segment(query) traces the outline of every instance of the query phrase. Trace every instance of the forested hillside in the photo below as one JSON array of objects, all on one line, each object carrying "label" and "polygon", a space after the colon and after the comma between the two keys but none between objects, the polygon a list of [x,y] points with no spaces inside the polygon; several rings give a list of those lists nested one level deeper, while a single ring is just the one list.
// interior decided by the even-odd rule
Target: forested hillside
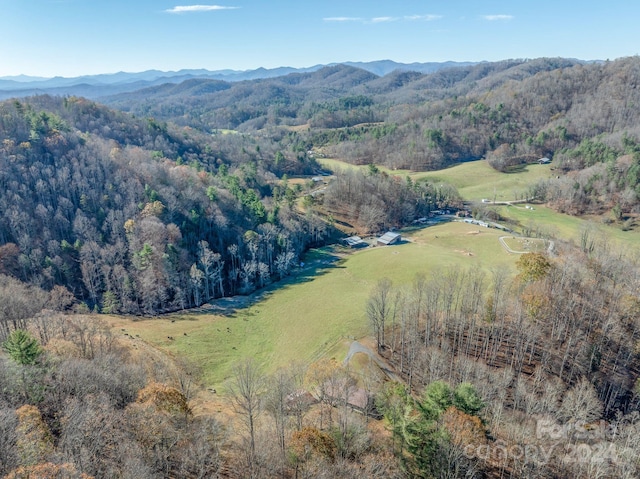
[{"label": "forested hillside", "polygon": [[[309,246],[323,244],[333,227],[312,208],[301,214],[295,200],[304,190],[302,184],[289,184],[288,175],[311,175],[322,170],[315,160],[288,136],[276,133],[272,136],[232,134],[207,135],[189,127],[178,127],[149,118],[137,119],[89,101],[73,97],[61,99],[43,96],[0,103],[0,210],[0,272],[49,290],[60,285],[91,309],[113,313],[153,314],[200,305],[211,298],[253,291],[288,275]],[[358,223],[374,233],[385,227],[401,227],[446,200],[432,193],[429,185],[396,185],[393,179],[381,176],[377,190],[379,206]],[[387,218],[385,202],[403,203],[402,214]],[[328,198],[338,187],[332,186]]]},{"label": "forested hillside", "polygon": [[[628,442],[628,434],[636,434],[638,423],[638,334],[637,295],[638,263],[633,257],[587,241],[583,250],[564,244],[553,257],[537,253],[522,255],[518,261],[518,276],[513,280],[496,268],[490,278],[480,271],[451,268],[426,276],[417,276],[412,286],[395,289],[388,279],[379,280],[365,307],[381,350],[402,373],[407,385],[421,392],[416,401],[403,388],[387,389],[380,400],[396,440],[411,453],[403,457],[414,477],[437,477],[449,470],[460,471],[451,477],[545,477],[636,477],[638,470],[636,442]],[[463,386],[471,382],[478,395],[475,401],[482,414],[454,402],[455,410],[446,409],[457,396],[447,385]],[[542,449],[550,447],[553,451],[543,458]],[[574,447],[582,448],[583,455],[577,455]],[[478,414],[484,421],[473,420]]]},{"label": "forested hillside", "polygon": [[380,77],[349,66],[328,67],[318,71],[249,82],[230,83],[208,80],[194,80],[177,86],[168,85],[105,99],[108,104],[141,115],[167,119],[209,131],[220,128],[254,131],[306,124],[311,130],[293,135],[307,148],[321,148],[324,152],[358,164],[375,163],[395,168],[436,169],[461,161],[492,154],[496,149],[501,156],[533,158],[553,155],[598,135],[605,135],[608,143],[619,145],[622,132],[637,136],[638,118],[633,107],[638,101],[635,84],[640,66],[639,58],[633,57],[604,63],[586,63],[564,59],[513,60],[440,70],[429,74],[399,71]]},{"label": "forested hillside", "polygon": [[327,231],[327,225],[311,214],[302,217],[292,209],[294,194],[275,174],[311,173],[319,167],[303,153],[293,153],[284,142],[233,135],[208,138],[190,129],[177,129],[151,119],[137,120],[82,99],[39,97],[24,101],[10,101],[0,104],[0,211],[0,271],[50,290],[55,284],[67,288],[78,300],[105,312],[154,313],[197,305],[211,297],[249,291],[287,275],[308,245],[321,243]]}]

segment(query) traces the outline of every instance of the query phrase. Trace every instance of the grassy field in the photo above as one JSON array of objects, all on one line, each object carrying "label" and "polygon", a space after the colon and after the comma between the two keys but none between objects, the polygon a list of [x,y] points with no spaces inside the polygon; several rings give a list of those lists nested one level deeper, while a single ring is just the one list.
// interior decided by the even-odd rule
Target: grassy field
[{"label": "grassy field", "polygon": [[547,247],[547,243],[544,239],[530,238],[526,238],[514,236],[506,236],[502,239],[509,249],[515,252],[544,252]]},{"label": "grassy field", "polygon": [[440,268],[477,266],[488,271],[495,267],[504,267],[512,271],[517,257],[506,253],[498,241],[499,232],[462,223],[448,223],[413,231],[408,242],[393,247],[372,247],[349,254],[346,258],[337,260],[334,252],[315,250],[304,260],[313,266],[263,293],[261,299],[226,316],[204,312],[194,312],[132,322],[124,318],[111,318],[113,326],[150,343],[173,355],[185,357],[203,367],[205,385],[223,388],[234,363],[241,358],[255,358],[268,372],[295,361],[307,363],[326,355],[334,356],[339,360],[343,359],[351,339],[368,335],[364,306],[371,289],[380,278],[387,276],[397,285],[410,283],[418,272],[427,272]]},{"label": "grassy field", "polygon": [[[402,176],[410,176],[413,180],[427,179],[433,182],[443,182],[451,184],[457,188],[463,199],[479,201],[484,198],[499,201],[509,201],[524,197],[529,186],[541,179],[545,179],[552,176],[551,166],[534,164],[525,166],[509,173],[502,173],[492,168],[485,159],[462,163],[446,169],[432,172],[412,172],[408,170],[390,170],[383,167],[378,167],[387,173]],[[367,166],[355,166],[336,159],[320,159],[319,162],[325,167],[332,170],[339,169],[348,169],[367,168]]]},{"label": "grassy field", "polygon": [[589,228],[593,237],[600,242],[605,242],[623,248],[632,248],[640,252],[640,231],[623,231],[619,227],[603,224],[601,218],[581,218],[560,213],[542,205],[532,205],[532,209],[528,209],[521,205],[497,207],[498,214],[518,222],[524,227],[530,226],[534,228],[539,227],[547,234],[570,241],[579,242],[581,235],[585,228]]},{"label": "grassy field", "polygon": [[528,187],[541,179],[551,178],[552,173],[550,165],[542,165],[536,164],[526,165],[512,172],[506,173],[499,172],[491,167],[485,159],[464,163],[442,170],[431,172],[414,173],[412,176],[416,179],[428,179],[433,182],[448,182],[457,188],[463,199],[479,201],[484,198],[499,201],[510,201],[522,198],[526,195]]},{"label": "grassy field", "polygon": [[[326,158],[320,158],[316,160],[323,166],[323,167],[332,171],[339,170],[346,170],[367,169],[370,167],[367,165],[354,165],[338,159]],[[413,176],[415,173],[410,170],[394,170],[387,168],[383,166],[377,165],[378,169],[387,173],[400,176]]]}]

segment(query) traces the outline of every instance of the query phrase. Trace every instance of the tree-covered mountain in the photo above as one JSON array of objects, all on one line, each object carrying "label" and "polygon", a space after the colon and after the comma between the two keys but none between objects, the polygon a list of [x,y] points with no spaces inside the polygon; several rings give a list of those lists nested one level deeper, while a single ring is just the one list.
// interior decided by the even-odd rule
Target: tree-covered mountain
[{"label": "tree-covered mountain", "polygon": [[[323,244],[333,227],[312,208],[301,214],[296,201],[304,186],[289,184],[287,176],[317,174],[321,168],[294,135],[279,129],[269,136],[227,133],[208,135],[188,126],[180,127],[150,118],[137,118],[78,97],[58,98],[45,96],[0,102],[0,272],[51,291],[56,286],[67,288],[76,299],[100,311],[150,314],[200,305],[215,297],[250,292],[288,275],[309,246]],[[400,227],[426,212],[442,199],[433,193],[428,185],[396,185],[393,178],[381,175],[361,183],[371,183],[369,196],[383,206],[353,218],[354,223],[374,232],[385,227]],[[349,67],[322,71],[328,83],[349,84],[371,74]],[[185,89],[197,100],[192,84],[196,80],[171,87]],[[273,96],[274,91],[254,90],[255,95]],[[385,205],[393,205],[396,211],[386,211]]]},{"label": "tree-covered mountain", "polygon": [[136,119],[80,98],[36,97],[28,100],[0,103],[0,271],[49,290],[57,285],[66,287],[78,300],[110,312],[153,313],[200,304],[213,296],[250,291],[288,274],[308,245],[321,242],[328,228],[314,215],[301,216],[292,208],[295,193],[274,174],[312,173],[318,168],[313,159],[287,149],[286,140],[278,142],[237,135],[204,136],[189,128],[180,129],[149,119]]},{"label": "tree-covered mountain", "polygon": [[[392,168],[431,169],[486,155],[497,169],[540,156],[554,157],[562,171],[592,167],[539,185],[532,194],[566,212],[583,213],[612,209],[620,221],[637,212],[639,117],[634,106],[640,103],[636,86],[640,71],[640,58],[624,58],[613,62],[588,64],[566,59],[515,60],[444,69],[430,74],[397,71],[382,77],[352,66],[340,65],[275,78],[236,82],[202,79],[162,85],[109,98],[110,104],[126,111],[122,113],[76,97],[59,98],[41,97],[3,102],[0,129],[2,145],[0,242],[3,246],[3,270],[48,289],[62,284],[91,305],[101,305],[107,297],[106,309],[151,312],[197,304],[211,297],[256,288],[286,274],[307,245],[320,241],[327,226],[317,216],[300,216],[293,207],[295,193],[282,178],[284,174],[315,174],[320,168],[308,152],[317,151],[359,164],[374,163]],[[439,201],[428,186],[404,185],[408,190],[388,196],[394,185],[362,178],[363,188],[380,193],[379,207],[361,198],[349,218],[365,231],[400,225]],[[341,212],[339,181],[326,192],[326,209]],[[393,199],[401,198],[391,214],[384,209]],[[230,134],[218,132],[223,128],[237,130]],[[614,163],[625,153],[628,159]],[[404,201],[415,205],[405,210]],[[348,203],[355,205],[352,191]]]},{"label": "tree-covered mountain", "polygon": [[[0,474],[9,477],[387,477],[539,477],[636,478],[640,469],[639,271],[637,258],[584,227],[576,244],[557,239],[544,245],[544,252],[522,254],[512,267],[489,258],[490,269],[476,262],[459,268],[454,260],[439,269],[428,269],[439,236],[430,233],[403,250],[374,250],[366,260],[373,264],[379,252],[401,253],[416,245],[420,260],[414,282],[397,285],[348,264],[334,270],[348,279],[348,299],[354,298],[352,286],[371,288],[360,314],[371,326],[373,349],[354,341],[344,367],[333,358],[277,370],[267,377],[251,360],[237,364],[228,380],[229,392],[211,389],[196,399],[197,366],[166,357],[128,327],[109,327],[94,315],[53,313],[50,309],[150,314],[195,306],[218,296],[250,292],[291,273],[309,246],[323,243],[337,218],[371,232],[402,225],[458,199],[452,188],[388,174],[376,165],[429,170],[485,154],[494,168],[509,172],[517,163],[549,155],[558,174],[532,187],[531,196],[569,214],[613,212],[617,220],[640,213],[640,155],[637,87],[640,59],[630,58],[597,65],[556,58],[488,63],[430,73],[396,71],[383,76],[346,65],[239,83],[195,78],[108,99],[119,111],[82,98],[44,96],[0,102],[0,345]],[[292,186],[289,176],[319,174],[319,152],[370,165],[345,171],[298,203],[303,180]],[[314,290],[323,314],[342,317],[324,289]],[[166,344],[191,346],[184,321],[176,321],[180,337],[161,335]],[[481,243],[483,234],[459,223],[464,241]],[[444,240],[464,261],[472,259],[448,232]],[[281,309],[277,312],[298,319],[306,312]],[[221,421],[232,405],[235,416],[227,425]],[[327,341],[324,353],[335,355],[335,344]],[[203,407],[202,396],[217,401]]]},{"label": "tree-covered mountain", "polygon": [[307,149],[316,148],[355,163],[375,163],[395,168],[436,169],[464,160],[489,155],[496,151],[505,157],[550,156],[577,145],[585,139],[604,134],[612,144],[620,145],[622,132],[636,137],[638,118],[633,107],[638,101],[635,86],[640,59],[633,57],[602,63],[589,63],[559,58],[512,60],[443,69],[428,74],[398,70],[381,77],[346,65],[324,68],[314,72],[292,74],[281,77],[234,83],[223,83],[211,80],[195,80],[178,86],[167,85],[103,99],[107,104],[135,114],[173,121],[208,131],[223,128],[250,132],[295,128],[295,134]]}]

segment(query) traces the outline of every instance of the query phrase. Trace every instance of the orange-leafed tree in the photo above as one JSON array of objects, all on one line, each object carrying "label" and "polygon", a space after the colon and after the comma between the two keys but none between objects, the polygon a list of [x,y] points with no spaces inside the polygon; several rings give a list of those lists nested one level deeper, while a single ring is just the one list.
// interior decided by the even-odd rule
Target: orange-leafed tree
[{"label": "orange-leafed tree", "polygon": [[445,411],[441,417],[441,422],[446,432],[451,443],[457,447],[474,446],[479,446],[486,443],[486,431],[479,417],[468,414],[452,406]]},{"label": "orange-leafed tree", "polygon": [[188,416],[192,414],[185,395],[176,388],[160,383],[152,382],[139,391],[137,399],[138,403],[152,406],[161,411],[176,415],[183,415]]},{"label": "orange-leafed tree", "polygon": [[314,471],[323,467],[323,464],[329,463],[333,463],[337,451],[337,447],[334,439],[328,434],[313,427],[305,427],[300,430],[293,432],[290,443],[289,452],[290,459],[294,466],[297,478],[299,472],[306,470],[307,474],[313,475]]}]

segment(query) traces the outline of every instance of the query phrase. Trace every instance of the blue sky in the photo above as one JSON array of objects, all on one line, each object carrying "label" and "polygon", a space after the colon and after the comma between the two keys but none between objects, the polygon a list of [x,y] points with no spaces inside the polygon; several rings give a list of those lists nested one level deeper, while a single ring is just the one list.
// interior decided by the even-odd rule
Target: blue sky
[{"label": "blue sky", "polygon": [[426,0],[321,0],[237,0],[221,1],[193,0],[0,0],[0,75],[72,76],[123,71],[136,72],[152,69],[177,70],[186,68],[229,69],[239,70],[285,66],[302,67],[342,61],[369,61],[385,59],[406,62],[502,60],[508,58],[567,57],[586,59],[611,59],[638,54],[640,50],[640,2],[629,0],[610,0],[606,2],[554,0]]}]

